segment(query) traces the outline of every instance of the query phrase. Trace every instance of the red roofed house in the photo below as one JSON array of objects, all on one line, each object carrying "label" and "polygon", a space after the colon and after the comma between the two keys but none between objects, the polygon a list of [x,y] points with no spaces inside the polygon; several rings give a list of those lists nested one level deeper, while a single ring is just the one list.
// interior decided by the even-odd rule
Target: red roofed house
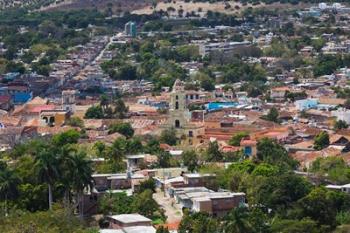
[{"label": "red roofed house", "polygon": [[257,147],[256,149],[257,141],[252,139],[248,138],[243,138],[240,143],[240,146],[243,147],[244,154],[249,157],[252,156],[256,156],[257,152]]},{"label": "red roofed house", "polygon": [[11,100],[11,96],[7,95],[1,95],[0,98],[0,109],[8,111],[9,110],[12,108],[13,104]]},{"label": "red roofed house", "polygon": [[287,91],[290,91],[289,87],[285,86],[283,87],[276,87],[272,89],[271,88],[271,92],[270,95],[271,99],[278,101],[283,101],[285,99],[285,95]]}]

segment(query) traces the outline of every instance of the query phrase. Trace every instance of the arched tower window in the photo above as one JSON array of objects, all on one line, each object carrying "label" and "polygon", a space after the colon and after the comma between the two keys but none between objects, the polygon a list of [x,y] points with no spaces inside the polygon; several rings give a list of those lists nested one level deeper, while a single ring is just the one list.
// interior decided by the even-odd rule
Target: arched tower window
[{"label": "arched tower window", "polygon": [[175,109],[179,109],[179,104],[177,100],[175,104]]},{"label": "arched tower window", "polygon": [[176,100],[180,99],[179,98],[177,94],[176,96]]},{"label": "arched tower window", "polygon": [[175,120],[175,128],[180,128],[180,121],[179,120]]}]

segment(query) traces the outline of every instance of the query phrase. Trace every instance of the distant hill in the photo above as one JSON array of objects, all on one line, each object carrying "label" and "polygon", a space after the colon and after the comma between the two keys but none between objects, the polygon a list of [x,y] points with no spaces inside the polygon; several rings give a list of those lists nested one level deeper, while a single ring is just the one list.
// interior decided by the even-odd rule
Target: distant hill
[{"label": "distant hill", "polygon": [[154,0],[59,0],[52,3],[39,9],[44,11],[59,10],[63,10],[86,9],[92,9],[96,8],[102,10],[112,9],[114,13],[125,11],[131,11],[147,7],[151,7]]},{"label": "distant hill", "polygon": [[[154,6],[157,11],[161,10],[168,13],[170,15],[178,15],[179,11],[183,11],[184,15],[194,13],[198,15],[205,15],[208,10],[231,14],[236,14],[249,7],[263,7],[267,5],[263,2],[267,0],[263,0],[258,3],[254,0],[199,0],[122,0],[55,0],[50,4],[45,4],[45,6],[40,8],[41,11],[67,10],[82,9],[92,9],[96,8],[102,11],[112,10],[112,14],[118,15],[121,12],[128,11],[137,14],[153,14]],[[289,8],[296,7],[296,5],[288,4],[280,4],[278,0],[268,0],[270,2],[278,2],[267,6],[277,8],[288,6]],[[307,7],[309,4],[298,3],[298,8]],[[308,2],[311,0],[298,0],[298,2]],[[293,0],[285,0],[286,3]],[[253,4],[250,2],[256,2]]]},{"label": "distant hill", "polygon": [[54,2],[56,1],[54,0],[0,0],[0,9],[2,10],[12,8],[23,8],[36,9],[40,7],[49,5]]},{"label": "distant hill", "polygon": [[[175,14],[179,10],[188,13],[192,12],[201,14],[198,10],[203,12],[203,13],[209,10],[214,11],[224,12],[229,14],[236,13],[248,7],[261,7],[266,6],[279,8],[281,6],[286,6],[286,2],[288,7],[303,7],[316,4],[319,2],[333,2],[333,0],[0,0],[0,9],[14,8],[22,7],[44,11],[61,10],[88,9],[92,9],[96,8],[102,11],[106,10],[110,10],[114,13],[129,11],[138,14],[149,14],[153,12],[153,7],[156,7],[156,10],[170,11]],[[348,0],[336,0],[345,3],[350,1]]]}]

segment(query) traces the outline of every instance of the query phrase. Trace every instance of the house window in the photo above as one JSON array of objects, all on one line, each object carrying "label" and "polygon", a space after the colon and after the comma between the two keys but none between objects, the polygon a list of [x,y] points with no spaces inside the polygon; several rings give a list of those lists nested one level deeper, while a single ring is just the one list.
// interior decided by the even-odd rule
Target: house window
[{"label": "house window", "polygon": [[189,131],[189,132],[188,136],[191,137],[193,137],[193,131]]},{"label": "house window", "polygon": [[175,107],[175,109],[179,109],[179,104],[176,100]]},{"label": "house window", "polygon": [[175,120],[175,128],[180,128],[180,121],[179,120]]}]

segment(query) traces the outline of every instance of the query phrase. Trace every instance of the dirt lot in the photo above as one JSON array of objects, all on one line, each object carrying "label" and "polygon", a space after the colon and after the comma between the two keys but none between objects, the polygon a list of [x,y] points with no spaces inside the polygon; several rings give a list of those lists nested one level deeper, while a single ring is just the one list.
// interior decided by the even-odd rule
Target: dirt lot
[{"label": "dirt lot", "polygon": [[[280,8],[304,8],[308,6],[305,4],[294,5],[286,4],[281,4],[277,3],[269,5],[261,4],[254,6],[250,4],[243,6],[240,2],[235,0],[223,1],[214,3],[204,2],[186,2],[183,0],[174,0],[170,3],[167,1],[157,0],[156,11],[162,10],[168,12],[170,16],[178,15],[178,11],[182,9],[184,13],[183,14],[194,12],[203,16],[208,10],[230,14],[236,14],[249,7],[257,8],[257,7]],[[152,4],[155,0],[64,0],[59,3],[55,3],[40,9],[42,11],[62,10],[77,9],[91,9],[96,8],[100,10],[103,10],[111,6],[114,12],[123,11],[129,11],[136,14],[151,14],[153,11]],[[173,11],[169,9],[174,9]]]},{"label": "dirt lot", "polygon": [[152,0],[65,0],[57,4],[52,4],[46,7],[44,7],[39,10],[44,11],[61,10],[82,9],[91,9],[96,8],[102,10],[106,9],[107,7],[111,6],[114,11],[120,10],[123,11],[131,11],[137,9],[149,8],[147,6],[151,6]]},{"label": "dirt lot", "polygon": [[[208,10],[216,12],[220,12],[228,14],[236,14],[247,8],[251,7],[256,8],[262,7],[275,8],[303,8],[307,6],[304,4],[295,5],[287,4],[281,4],[277,3],[268,5],[263,4],[255,5],[248,4],[244,6],[239,1],[235,1],[231,0],[229,1],[212,3],[206,2],[186,2],[182,0],[177,0],[170,3],[161,1],[157,4],[156,9],[157,11],[161,10],[166,11],[172,16],[178,14],[178,10],[181,9],[184,11],[184,15],[193,11],[203,16]],[[133,11],[132,13],[139,14],[151,14],[154,10],[149,6]],[[175,9],[175,11],[170,11],[171,7]]]}]

